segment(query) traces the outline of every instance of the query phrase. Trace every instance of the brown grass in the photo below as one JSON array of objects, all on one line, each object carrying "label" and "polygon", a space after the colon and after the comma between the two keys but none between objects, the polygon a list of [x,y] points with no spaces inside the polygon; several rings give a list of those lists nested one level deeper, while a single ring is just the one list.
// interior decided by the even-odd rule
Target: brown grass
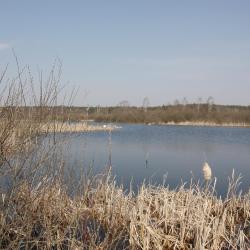
[{"label": "brown grass", "polygon": [[193,185],[188,188],[180,187],[174,191],[162,186],[141,186],[137,195],[125,194],[121,187],[117,187],[114,182],[107,178],[98,177],[89,185],[85,185],[80,196],[70,197],[67,193],[66,188],[59,180],[55,179],[49,183],[47,180],[33,187],[29,186],[25,181],[18,188],[7,195],[2,194],[0,217],[0,248],[5,249],[249,249],[250,245],[249,231],[250,213],[250,192],[242,196],[234,194],[232,188],[235,182],[231,183],[229,196],[223,201],[214,195],[212,185],[205,188]]}]

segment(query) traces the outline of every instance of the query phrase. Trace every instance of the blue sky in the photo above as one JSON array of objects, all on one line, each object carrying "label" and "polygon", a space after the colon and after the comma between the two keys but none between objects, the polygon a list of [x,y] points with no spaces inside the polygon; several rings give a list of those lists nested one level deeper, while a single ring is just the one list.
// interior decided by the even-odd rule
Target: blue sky
[{"label": "blue sky", "polygon": [[[212,0],[208,1],[146,1],[133,0],[121,1],[64,1],[6,0],[0,2],[0,65],[1,69],[6,63],[14,64],[13,56],[11,48],[14,48],[17,55],[22,64],[29,64],[35,73],[38,66],[46,71],[50,68],[55,58],[60,58],[63,63],[62,84],[68,83],[68,90],[74,86],[80,87],[75,101],[75,105],[115,105],[122,100],[127,100],[133,105],[141,105],[144,97],[149,97],[151,105],[172,103],[176,99],[182,100],[185,96],[191,103],[201,97],[205,100],[210,96],[214,97],[216,103],[250,105],[250,1]],[[14,74],[10,67],[9,74]]]}]

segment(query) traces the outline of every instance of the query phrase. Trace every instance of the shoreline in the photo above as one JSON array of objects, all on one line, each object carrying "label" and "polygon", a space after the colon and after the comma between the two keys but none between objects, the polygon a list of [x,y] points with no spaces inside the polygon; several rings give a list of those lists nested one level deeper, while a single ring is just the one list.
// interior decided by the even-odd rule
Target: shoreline
[{"label": "shoreline", "polygon": [[[102,124],[98,125],[88,124],[85,122],[80,121],[82,122],[71,123],[63,122],[59,122],[48,124],[44,124],[41,128],[41,132],[50,132],[48,133],[55,132],[57,133],[62,132],[66,133],[83,132],[95,132],[108,131],[106,132],[117,130],[121,128],[121,126],[114,125],[114,124],[107,121],[105,122],[108,124]],[[202,127],[218,127],[239,128],[250,128],[250,124],[242,123],[222,123],[220,124],[212,122],[191,122],[185,121],[187,122],[169,122],[165,123],[161,122],[157,123],[158,122],[146,123],[123,123],[126,124],[141,124],[149,126],[181,126]]]},{"label": "shoreline", "polygon": [[108,131],[113,131],[119,129],[120,127],[113,125],[105,125],[107,124],[101,125],[89,125],[86,123],[79,122],[77,123],[71,123],[55,122],[57,123],[46,124],[42,126],[41,131],[42,132],[57,132],[55,133],[64,132],[89,132]]},{"label": "shoreline", "polygon": [[246,128],[250,128],[250,124],[240,123],[224,123],[218,124],[220,123],[206,122],[190,122],[186,121],[188,122],[177,122],[159,123],[146,123],[146,125],[151,126],[155,125],[164,126],[186,126],[209,127],[225,127]]}]

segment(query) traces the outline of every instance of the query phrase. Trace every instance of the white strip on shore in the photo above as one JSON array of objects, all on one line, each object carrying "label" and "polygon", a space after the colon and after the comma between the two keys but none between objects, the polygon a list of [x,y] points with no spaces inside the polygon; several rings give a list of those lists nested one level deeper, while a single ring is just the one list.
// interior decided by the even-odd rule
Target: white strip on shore
[{"label": "white strip on shore", "polygon": [[97,125],[90,125],[84,122],[68,123],[60,122],[56,122],[54,123],[44,124],[42,127],[42,132],[86,132],[105,131],[111,131],[121,128],[119,127],[111,124]]},{"label": "white strip on shore", "polygon": [[250,124],[244,123],[220,123],[222,124],[211,122],[202,122],[196,121],[198,122],[191,122],[187,121],[185,122],[176,122],[158,123],[150,123],[147,125],[161,125],[178,126],[198,126],[207,127],[205,126],[212,127],[244,127],[249,128],[250,126]]}]

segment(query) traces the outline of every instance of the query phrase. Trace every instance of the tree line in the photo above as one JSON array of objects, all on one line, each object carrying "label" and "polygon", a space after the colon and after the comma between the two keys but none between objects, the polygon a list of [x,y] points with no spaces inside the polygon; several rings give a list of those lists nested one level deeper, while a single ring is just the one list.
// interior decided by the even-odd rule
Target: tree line
[{"label": "tree line", "polygon": [[250,106],[222,105],[215,104],[212,99],[205,103],[191,103],[193,104],[176,102],[173,104],[158,106],[149,106],[149,100],[145,99],[142,106],[140,107],[125,105],[129,103],[122,102],[122,105],[103,107],[99,106],[77,107],[65,107],[63,108],[57,107],[57,118],[70,121],[91,120],[102,122],[141,123],[167,123],[172,122],[176,123],[187,122],[206,122],[219,124],[230,123],[250,124]]}]

